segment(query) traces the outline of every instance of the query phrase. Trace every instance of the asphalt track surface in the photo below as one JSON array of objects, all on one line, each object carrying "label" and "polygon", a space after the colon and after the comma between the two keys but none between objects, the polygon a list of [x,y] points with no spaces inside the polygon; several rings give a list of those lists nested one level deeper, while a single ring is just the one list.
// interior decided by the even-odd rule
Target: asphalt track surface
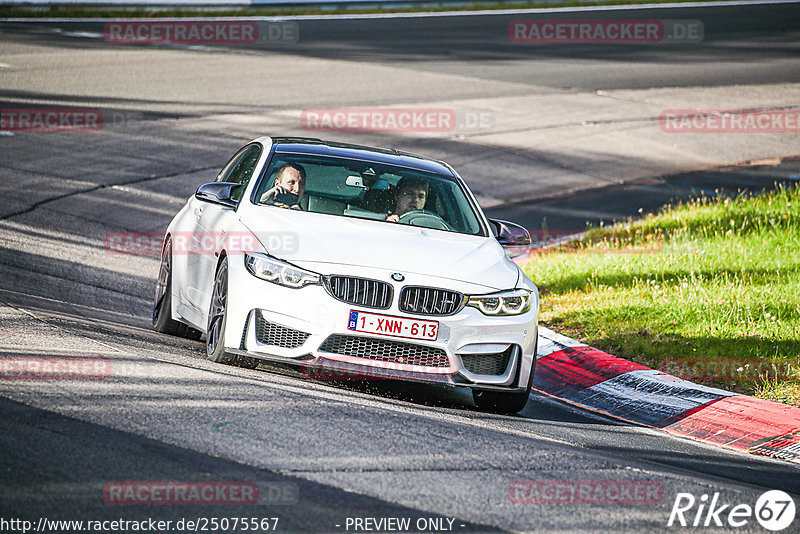
[{"label": "asphalt track surface", "polygon": [[[367,19],[302,22],[301,32],[309,37],[287,51],[226,49],[224,60],[235,65],[243,58],[265,57],[265,71],[255,77],[270,84],[253,88],[249,72],[215,77],[220,54],[174,47],[140,47],[137,65],[91,34],[92,24],[1,24],[3,61],[12,64],[0,93],[4,105],[94,106],[136,113],[134,121],[98,132],[22,132],[0,137],[0,311],[2,354],[109,357],[112,375],[101,381],[0,381],[0,518],[100,520],[122,518],[279,517],[278,532],[346,532],[347,518],[450,518],[455,531],[664,531],[678,493],[719,495],[720,503],[752,504],[765,489],[780,489],[800,496],[800,471],[794,465],[710,447],[584,413],[534,393],[520,416],[501,416],[477,412],[465,392],[381,382],[346,384],[304,381],[283,369],[249,371],[207,362],[201,343],[158,335],[148,328],[158,257],[117,255],[104,248],[104,235],[113,231],[160,232],[198,185],[211,180],[237,146],[257,134],[243,117],[257,108],[383,105],[414,99],[519,91],[519,85],[589,88],[794,82],[800,78],[797,3],[771,6],[652,10],[647,17],[704,20],[707,36],[701,47],[556,47],[522,53],[504,41],[476,43],[487,24],[506,26],[512,15],[400,19],[390,26]],[[104,487],[114,481],[245,481],[289,491],[284,501],[243,506],[110,506],[103,498]],[[650,503],[518,503],[511,500],[508,489],[516,481],[621,481],[651,481],[664,495]],[[346,140],[407,148],[457,162],[477,147],[451,140],[348,133]],[[505,170],[524,164],[498,151],[489,165],[476,169],[474,182],[491,179],[493,164]],[[104,76],[84,77],[69,58],[92,53]],[[16,79],[13,64],[28,61],[40,67],[34,84]],[[326,58],[337,58],[339,71],[314,69]],[[764,531],[753,519],[738,532]],[[434,72],[473,81],[459,86]],[[376,78],[382,70],[401,77]],[[622,10],[620,18],[639,16]]]}]

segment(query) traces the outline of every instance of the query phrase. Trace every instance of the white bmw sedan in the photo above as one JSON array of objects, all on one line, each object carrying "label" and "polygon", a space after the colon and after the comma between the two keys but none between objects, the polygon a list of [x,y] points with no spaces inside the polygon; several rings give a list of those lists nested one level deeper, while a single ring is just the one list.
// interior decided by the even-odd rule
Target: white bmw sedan
[{"label": "white bmw sedan", "polygon": [[312,378],[339,376],[432,382],[471,389],[478,408],[513,413],[525,407],[533,379],[537,350],[538,289],[508,256],[505,249],[530,244],[528,232],[516,225],[487,219],[465,183],[450,165],[409,153],[302,138],[261,137],[246,145],[231,158],[213,183],[202,185],[171,222],[165,234],[152,325],[158,332],[199,337],[205,332],[208,357],[213,361],[254,367],[264,360],[296,364]]}]

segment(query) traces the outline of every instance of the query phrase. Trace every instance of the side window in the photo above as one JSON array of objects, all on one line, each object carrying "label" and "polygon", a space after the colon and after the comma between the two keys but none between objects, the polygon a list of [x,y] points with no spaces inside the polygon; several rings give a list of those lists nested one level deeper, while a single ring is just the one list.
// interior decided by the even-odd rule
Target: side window
[{"label": "side window", "polygon": [[228,162],[218,174],[215,180],[217,182],[225,182],[227,177],[231,174],[232,169],[236,166],[241,159],[243,154],[248,151],[250,147],[246,147],[239,150]]},{"label": "side window", "polygon": [[237,188],[232,198],[238,202],[252,176],[262,151],[262,147],[256,144],[246,147],[233,157],[219,175],[217,179],[218,182],[231,182],[241,184],[241,187]]}]

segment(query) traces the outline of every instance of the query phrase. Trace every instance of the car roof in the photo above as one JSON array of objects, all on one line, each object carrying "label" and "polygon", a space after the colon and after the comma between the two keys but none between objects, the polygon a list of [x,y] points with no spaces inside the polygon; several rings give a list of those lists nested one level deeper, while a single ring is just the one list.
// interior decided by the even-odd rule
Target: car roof
[{"label": "car roof", "polygon": [[338,157],[367,161],[382,164],[401,166],[435,173],[453,177],[454,173],[446,163],[412,153],[390,149],[321,140],[316,138],[294,137],[271,137],[271,141],[275,146],[275,151],[281,153],[292,153]]}]

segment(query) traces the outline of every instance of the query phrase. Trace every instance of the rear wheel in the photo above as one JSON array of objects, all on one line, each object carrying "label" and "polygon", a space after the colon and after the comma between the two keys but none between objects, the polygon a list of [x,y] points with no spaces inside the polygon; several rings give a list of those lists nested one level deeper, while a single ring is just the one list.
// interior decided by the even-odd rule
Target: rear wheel
[{"label": "rear wheel", "polygon": [[154,330],[162,333],[199,340],[203,333],[181,322],[172,319],[171,312],[172,278],[172,259],[171,240],[167,238],[162,249],[161,261],[157,280],[153,312],[152,323]]},{"label": "rear wheel", "polygon": [[157,280],[153,312],[152,323],[154,330],[165,334],[182,336],[186,333],[187,326],[180,322],[172,319],[171,314],[172,259],[171,240],[167,238],[162,249],[161,262]]},{"label": "rear wheel", "polygon": [[224,341],[227,315],[228,281],[228,263],[227,258],[223,258],[217,269],[213,287],[206,334],[206,348],[208,358],[216,363],[233,364],[235,360],[234,356],[227,353],[224,348]]},{"label": "rear wheel", "polygon": [[261,361],[261,360],[257,358],[239,355],[236,355],[234,361],[234,365],[244,368],[249,369],[254,369],[258,367]]}]

